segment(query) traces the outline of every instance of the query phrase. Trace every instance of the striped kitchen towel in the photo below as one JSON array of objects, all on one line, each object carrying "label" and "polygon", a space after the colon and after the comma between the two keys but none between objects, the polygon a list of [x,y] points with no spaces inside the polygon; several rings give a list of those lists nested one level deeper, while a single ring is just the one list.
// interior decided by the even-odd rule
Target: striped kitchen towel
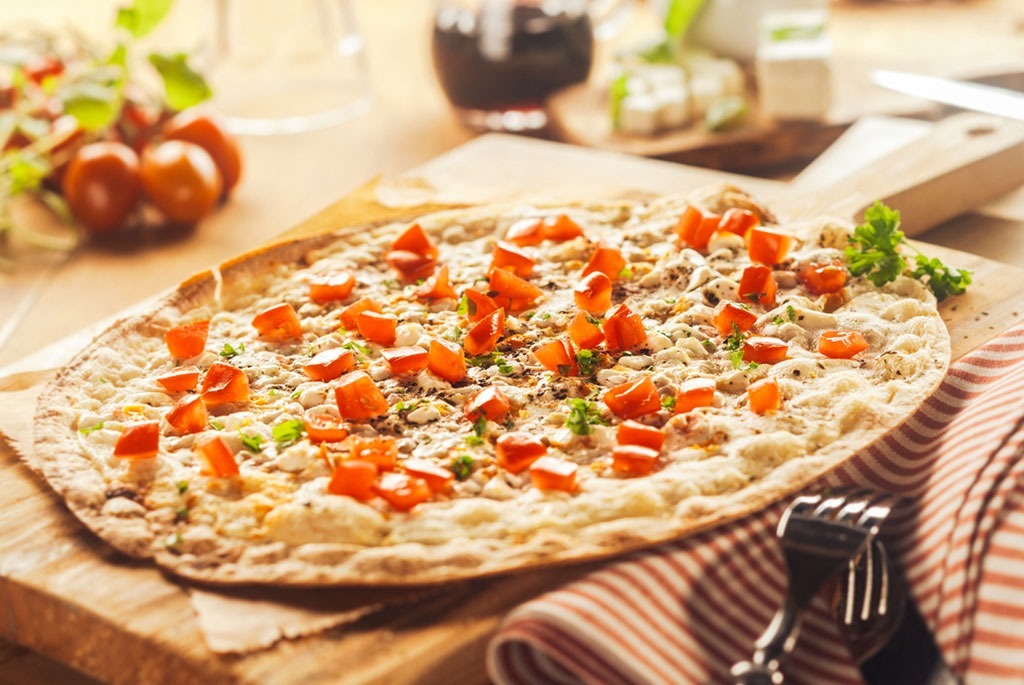
[{"label": "striped kitchen towel", "polygon": [[[826,487],[857,485],[903,494],[909,499],[890,541],[908,580],[909,588],[951,669],[967,683],[1024,684],[1024,326],[1019,326],[954,363],[938,390],[913,417],[862,455],[808,490],[815,493]],[[500,685],[579,684],[730,683],[729,666],[751,656],[754,638],[767,626],[785,593],[786,571],[773,531],[788,502],[781,502],[764,511],[721,528],[627,557],[518,608],[507,617],[487,653],[490,676]],[[860,683],[860,678],[829,615],[825,600],[819,596],[805,619],[798,647],[785,668],[787,683]]]}]

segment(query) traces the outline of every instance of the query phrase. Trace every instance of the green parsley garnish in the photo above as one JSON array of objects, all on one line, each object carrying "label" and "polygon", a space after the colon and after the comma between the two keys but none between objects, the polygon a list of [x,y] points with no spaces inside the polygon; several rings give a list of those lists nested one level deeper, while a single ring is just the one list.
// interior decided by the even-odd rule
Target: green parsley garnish
[{"label": "green parsley garnish", "polygon": [[85,435],[90,434],[96,431],[100,430],[104,428],[104,422],[100,421],[90,426],[81,428],[80,427],[79,432]]},{"label": "green parsley garnish", "polygon": [[184,494],[188,489],[189,485],[188,481],[179,481],[177,484],[177,490],[179,494]]},{"label": "green parsley garnish", "polygon": [[223,430],[225,426],[223,423],[214,419],[210,419],[209,422],[210,427],[216,430]]},{"label": "green parsley garnish", "polygon": [[485,416],[480,416],[473,422],[473,430],[474,434],[466,437],[465,440],[466,444],[473,446],[478,446],[484,444],[484,435],[486,434],[487,426],[487,420]]},{"label": "green parsley garnish", "polygon": [[303,420],[299,419],[291,419],[283,422],[273,427],[272,432],[273,438],[280,448],[284,448],[296,443],[302,437],[305,432],[305,425]]},{"label": "green parsley garnish", "polygon": [[395,411],[399,413],[411,410],[420,404],[423,400],[407,401],[402,400],[398,402],[395,406]]},{"label": "green parsley garnish", "polygon": [[[865,211],[865,221],[856,228],[845,251],[845,255],[850,273],[855,276],[864,276],[876,286],[882,286],[905,274],[919,280],[927,286],[940,302],[951,295],[963,294],[971,281],[971,271],[947,266],[936,258],[929,258],[907,242],[904,233],[899,230],[900,213],[877,201],[873,206]],[[912,271],[900,250],[903,245],[916,252],[915,267]]]},{"label": "green parsley garnish", "polygon": [[780,315],[775,315],[772,320],[774,324],[778,325],[782,325],[785,323],[785,319]]},{"label": "green parsley garnish", "polygon": [[302,392],[301,390],[296,390],[290,395],[290,399],[297,399],[301,396]]},{"label": "green parsley garnish", "polygon": [[570,414],[564,423],[574,434],[584,436],[592,433],[594,424],[607,425],[607,421],[599,413],[595,402],[579,398],[570,398],[566,400],[570,408]]},{"label": "green parsley garnish", "polygon": [[592,350],[583,349],[576,352],[576,359],[579,370],[580,376],[591,376],[595,371],[599,360]]},{"label": "green parsley garnish", "polygon": [[634,275],[632,271],[628,266],[624,266],[618,274],[618,278],[626,280],[631,279]]},{"label": "green parsley garnish", "polygon": [[541,319],[546,320],[550,319],[552,315],[551,314],[550,312],[546,312],[541,315]]},{"label": "green parsley garnish", "polygon": [[241,432],[240,429],[239,434],[243,445],[249,452],[258,453],[262,451],[263,436],[257,435],[249,435]]},{"label": "green parsley garnish", "polygon": [[786,313],[788,318],[790,322],[794,322],[796,319],[796,312],[795,308],[791,305],[787,304],[786,307]]},{"label": "green parsley garnish", "polygon": [[344,348],[358,352],[366,356],[370,356],[372,354],[372,350],[367,346],[355,341],[350,340],[340,345]]},{"label": "green parsley garnish", "polygon": [[469,478],[473,471],[474,461],[471,455],[463,454],[456,457],[452,462],[451,469],[459,481],[463,481]]},{"label": "green parsley garnish", "polygon": [[476,311],[476,305],[474,302],[470,301],[467,295],[463,294],[459,302],[456,312],[459,316],[475,315]]},{"label": "green parsley garnish", "polygon": [[245,347],[244,343],[239,343],[237,348],[233,346],[229,343],[225,343],[220,353],[220,356],[226,359],[230,359],[241,354],[245,351]]},{"label": "green parsley garnish", "polygon": [[189,509],[186,507],[182,507],[176,511],[176,517],[175,517],[177,521],[187,521],[189,514]]},{"label": "green parsley garnish", "polygon": [[599,317],[594,316],[586,312],[585,315],[587,322],[595,326],[600,326],[603,324],[603,320]]},{"label": "green parsley garnish", "polygon": [[676,400],[675,396],[666,396],[661,399],[661,406],[669,410],[673,410],[675,408]]},{"label": "green parsley garnish", "polygon": [[466,357],[466,362],[471,366],[485,368],[492,365],[496,365],[500,373],[504,375],[508,375],[514,372],[514,367],[506,360],[504,356],[497,352],[493,352],[483,355]]},{"label": "green parsley garnish", "polygon": [[183,543],[183,539],[181,533],[173,533],[166,536],[164,541],[165,547],[175,552],[179,546]]},{"label": "green parsley garnish", "polygon": [[[732,324],[733,333],[728,336],[724,339],[724,346],[728,353],[728,358],[735,369],[743,368],[744,345],[746,340],[746,335],[740,331],[737,323]],[[757,367],[756,362],[749,362],[745,368],[752,369]]]}]

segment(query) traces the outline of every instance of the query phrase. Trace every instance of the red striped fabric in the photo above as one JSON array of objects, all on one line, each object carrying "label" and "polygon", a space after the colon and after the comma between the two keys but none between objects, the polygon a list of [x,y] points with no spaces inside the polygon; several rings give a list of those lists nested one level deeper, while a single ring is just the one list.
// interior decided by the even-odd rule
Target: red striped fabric
[{"label": "red striped fabric", "polygon": [[[811,492],[834,486],[858,485],[904,494],[909,502],[899,520],[891,521],[892,550],[905,572],[911,592],[952,670],[967,683],[1024,684],[1024,326],[1019,326],[955,363],[939,389],[915,415],[857,459],[824,478]],[[770,621],[785,591],[786,573],[773,533],[785,502],[736,523],[625,558],[521,606],[506,618],[488,650],[488,672],[498,685],[618,685],[698,683],[730,683],[730,664],[750,657],[754,640]],[[786,667],[786,683],[861,683],[822,598],[817,599],[804,622],[798,647]]]}]

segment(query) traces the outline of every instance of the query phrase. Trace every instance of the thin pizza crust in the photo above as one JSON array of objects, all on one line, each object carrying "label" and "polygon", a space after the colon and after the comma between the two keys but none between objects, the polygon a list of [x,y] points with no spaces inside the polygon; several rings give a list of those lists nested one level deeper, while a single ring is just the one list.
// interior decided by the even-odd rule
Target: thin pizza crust
[{"label": "thin pizza crust", "polygon": [[[916,280],[900,279],[881,289],[863,283],[848,284],[849,302],[831,313],[824,299],[801,294],[793,272],[783,268],[778,310],[762,312],[758,325],[800,349],[827,327],[862,327],[873,345],[865,359],[825,364],[800,352],[780,364],[733,370],[710,352],[704,358],[681,327],[640,352],[652,365],[638,369],[636,359],[621,360],[598,380],[604,386],[637,373],[656,373],[660,385],[682,377],[717,372],[720,405],[667,419],[666,468],[646,478],[610,477],[594,464],[615,433],[600,427],[594,436],[567,436],[559,424],[558,395],[539,395],[522,422],[532,431],[547,431],[553,447],[587,473],[576,493],[540,492],[529,486],[529,479],[491,473],[475,492],[466,484],[457,496],[423,503],[407,514],[324,493],[325,478],[301,445],[258,458],[239,448],[242,476],[231,484],[199,476],[188,435],[164,441],[158,458],[128,463],[110,455],[119,425],[160,416],[174,400],[145,380],[172,364],[162,340],[166,331],[177,323],[213,317],[210,342],[199,366],[218,360],[219,329],[236,332],[239,340],[253,315],[269,298],[295,299],[310,270],[332,261],[379,259],[382,247],[409,224],[357,225],[326,235],[283,243],[233,259],[216,270],[195,275],[147,314],[115,323],[61,370],[39,399],[32,462],[77,518],[113,547],[182,576],[215,584],[256,583],[300,586],[429,584],[556,564],[604,558],[691,534],[744,516],[804,487],[873,443],[917,409],[943,378],[950,359],[948,335],[931,296]],[[728,281],[721,273],[700,283],[707,261],[740,255],[742,246],[726,240],[711,245],[711,255],[676,255],[670,230],[687,200],[719,211],[741,205],[770,220],[765,208],[733,188],[702,191],[697,197],[559,207],[481,207],[422,216],[420,222],[456,266],[470,268],[489,259],[489,245],[516,219],[566,212],[589,231],[624,231],[638,246],[634,254],[659,253],[652,266],[631,259],[638,289],[626,293],[656,329],[669,286],[697,302],[690,309],[689,331],[706,331],[710,300],[726,296]],[[801,260],[826,259],[840,250],[851,226],[834,218],[787,228],[803,236]],[[285,416],[316,402],[316,387],[289,394],[290,405],[271,387],[258,396],[266,403],[245,415],[249,423],[230,423],[245,411],[223,417],[222,433],[263,428],[259,421],[270,410]],[[370,432],[395,430],[407,449],[425,449],[427,437],[450,440],[461,412],[420,424],[380,425]],[[756,378],[773,376],[783,391],[783,409],[763,418],[744,410],[745,387]],[[535,383],[538,371],[473,376],[473,382],[516,385]],[[537,336],[543,302],[533,317],[536,322],[516,320],[529,341],[564,332],[557,322]],[[423,335],[440,335],[431,321],[454,321],[454,304],[423,313]],[[267,373],[255,356],[246,371],[255,390]],[[556,253],[566,273],[578,270],[579,255]],[[308,355],[309,349],[255,350],[251,354]],[[311,322],[331,314],[307,309]],[[446,397],[442,389],[428,395],[432,404]],[[447,400],[457,409],[465,391]],[[486,445],[478,462],[489,469]],[[584,252],[594,245],[589,239],[576,247]],[[678,258],[691,266],[677,274]]]}]

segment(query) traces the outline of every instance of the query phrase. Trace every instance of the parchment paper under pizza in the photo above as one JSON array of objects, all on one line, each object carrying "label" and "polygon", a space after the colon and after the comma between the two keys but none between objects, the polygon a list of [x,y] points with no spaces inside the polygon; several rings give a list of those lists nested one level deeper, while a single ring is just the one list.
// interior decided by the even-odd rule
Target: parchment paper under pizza
[{"label": "parchment paper under pizza", "polygon": [[851,224],[833,218],[781,227],[767,209],[735,188],[719,187],[686,197],[572,206],[487,206],[426,215],[413,222],[356,227],[261,249],[188,281],[145,316],[124,320],[103,333],[57,376],[39,401],[33,462],[80,520],[113,547],[189,578],[215,583],[313,585],[433,583],[621,554],[735,519],[806,485],[895,427],[934,390],[949,363],[949,340],[931,291],[919,280],[895,273],[892,281],[851,274]]}]

